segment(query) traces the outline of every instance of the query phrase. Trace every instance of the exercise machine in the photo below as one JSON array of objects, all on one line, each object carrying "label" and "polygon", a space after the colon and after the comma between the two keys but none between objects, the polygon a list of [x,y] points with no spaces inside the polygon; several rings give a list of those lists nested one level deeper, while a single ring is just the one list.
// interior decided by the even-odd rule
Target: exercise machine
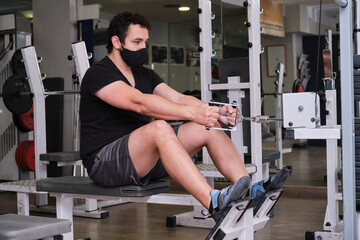
[{"label": "exercise machine", "polygon": [[[357,180],[355,176],[356,136],[355,130],[358,119],[354,113],[354,86],[353,41],[352,34],[353,30],[352,5],[352,1],[342,0],[334,0],[339,7],[340,35],[340,60],[341,64],[340,69],[341,73],[340,77],[341,81],[341,128],[336,122],[336,92],[332,88],[333,84],[332,73],[328,74],[326,82],[326,108],[329,113],[327,116],[327,125],[316,127],[317,115],[316,115],[320,108],[315,96],[310,106],[306,106],[313,110],[306,118],[311,117],[308,126],[301,126],[298,128],[293,128],[290,132],[294,139],[326,139],[327,147],[327,171],[328,201],[324,223],[323,231],[307,233],[306,239],[358,239],[359,235],[359,227],[358,225],[359,213],[357,213],[356,204],[357,198],[355,192]],[[342,175],[342,194],[338,190],[338,153],[337,140],[341,138],[342,144]],[[291,121],[287,120],[285,122],[285,117],[288,113],[284,105],[284,127],[289,127]],[[339,203],[341,200],[343,204],[343,220],[340,219],[339,212]],[[298,114],[308,114],[308,111],[298,111]],[[291,101],[293,97],[297,98],[299,96],[289,96]],[[294,107],[299,107],[299,100]],[[357,6],[359,1],[355,1]],[[314,121],[310,121],[312,117]]]}]

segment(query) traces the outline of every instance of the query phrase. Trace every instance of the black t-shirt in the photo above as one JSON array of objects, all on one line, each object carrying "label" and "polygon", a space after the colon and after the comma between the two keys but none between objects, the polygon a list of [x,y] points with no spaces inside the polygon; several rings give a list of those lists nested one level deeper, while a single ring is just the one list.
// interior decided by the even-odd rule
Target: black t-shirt
[{"label": "black t-shirt", "polygon": [[[97,91],[110,84],[116,81],[122,81],[129,85],[130,84],[121,72],[109,58],[105,58],[91,66],[87,71],[81,83],[81,92],[80,111],[81,129],[80,152],[84,165],[90,172],[96,155],[104,146],[116,140],[142,126],[150,122],[150,118],[132,111],[122,109],[111,106],[94,95]],[[135,81],[135,88],[144,93],[151,94],[157,85],[164,81],[153,71],[144,67],[132,67],[132,71]]]}]

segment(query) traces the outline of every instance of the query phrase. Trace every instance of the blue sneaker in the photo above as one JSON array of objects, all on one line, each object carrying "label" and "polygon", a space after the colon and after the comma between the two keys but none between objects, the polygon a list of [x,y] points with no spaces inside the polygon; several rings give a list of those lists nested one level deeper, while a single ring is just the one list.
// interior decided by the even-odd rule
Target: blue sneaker
[{"label": "blue sneaker", "polygon": [[276,174],[270,178],[260,181],[254,184],[250,187],[249,196],[251,197],[252,201],[249,206],[254,208],[254,215],[256,214],[265,200],[265,196],[268,192],[281,188],[285,182],[289,174],[289,170],[285,169],[282,169]]},{"label": "blue sneaker", "polygon": [[249,176],[245,176],[241,178],[236,182],[236,183],[225,188],[220,191],[218,190],[213,190],[210,192],[211,200],[209,211],[212,216],[217,223],[221,218],[222,218],[225,213],[226,215],[226,211],[225,211],[230,204],[231,203],[244,197],[248,190],[250,185],[250,178]]}]

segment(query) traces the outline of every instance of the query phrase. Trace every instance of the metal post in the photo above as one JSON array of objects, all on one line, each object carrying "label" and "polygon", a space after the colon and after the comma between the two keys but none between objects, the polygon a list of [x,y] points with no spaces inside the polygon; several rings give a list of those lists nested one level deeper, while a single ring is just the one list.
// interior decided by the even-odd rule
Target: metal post
[{"label": "metal post", "polygon": [[[206,102],[210,101],[212,97],[211,92],[208,88],[208,86],[212,78],[211,75],[211,56],[212,52],[211,21],[211,0],[199,0],[199,26],[201,30],[199,34],[199,38],[200,44],[199,48],[200,54],[200,67],[201,89],[201,97],[202,101]],[[206,148],[203,148],[203,164],[211,164],[212,161]]]},{"label": "metal post", "polygon": [[[323,229],[324,231],[335,232],[339,231],[340,227],[339,226],[340,221],[339,216],[339,203],[342,199],[341,193],[339,195],[338,188],[337,174],[338,166],[338,152],[337,139],[326,139],[327,173],[327,202],[326,215],[324,220]],[[326,109],[330,112],[326,117],[326,125],[337,125],[336,90],[326,90]]]},{"label": "metal post", "polygon": [[47,177],[47,170],[45,164],[40,163],[39,158],[40,154],[46,153],[46,130],[45,107],[45,103],[44,88],[42,82],[37,56],[34,47],[30,46],[21,50],[23,57],[26,70],[31,91],[34,95],[34,134],[35,156],[35,171],[37,179]]},{"label": "metal post", "polygon": [[[254,116],[261,115],[261,100],[260,77],[260,59],[261,45],[260,22],[260,0],[248,0],[248,21],[252,25],[248,28],[249,30],[249,43],[251,43],[251,47],[249,49],[249,65],[250,87],[250,94],[251,98],[250,103],[250,116]],[[261,124],[251,122],[251,160],[253,165],[254,163],[257,167],[257,172],[253,176],[253,181],[259,181],[263,179],[262,160],[262,147]]]},{"label": "metal post", "polygon": [[[81,41],[72,44],[72,50],[74,57],[76,69],[78,75],[79,85],[80,86],[83,78],[86,72],[90,66],[88,58],[88,54],[86,48],[85,41]],[[80,96],[75,94],[74,115],[74,149],[75,151],[79,150],[80,146],[80,123],[79,114]],[[85,199],[85,210],[88,212],[97,210],[98,206],[98,203],[96,199]],[[84,176],[83,172],[87,173],[81,164],[80,169],[80,176]],[[76,172],[76,166],[74,166],[74,175]]]},{"label": "metal post", "polygon": [[354,16],[355,32],[354,36],[355,44],[354,43],[355,49],[355,53],[356,55],[360,55],[360,4],[359,0],[355,0],[354,3]]},{"label": "metal post", "polygon": [[[82,42],[73,43],[72,46],[72,50],[74,57],[79,82],[77,86],[78,87],[80,86],[83,78],[88,68],[90,67],[88,59],[88,54],[86,50],[86,47],[85,42],[81,41]],[[73,138],[73,151],[79,151],[80,147],[80,124],[79,113],[80,95],[75,95],[74,98],[74,117]],[[78,90],[80,89],[76,89],[74,90]]]},{"label": "metal post", "polygon": [[71,231],[62,235],[64,240],[73,240],[74,238],[74,233],[73,210],[73,198],[69,198],[63,197],[60,193],[57,197],[56,195],[56,214],[58,219],[67,219],[71,221]]},{"label": "metal post", "polygon": [[355,191],[355,168],[354,127],[354,99],[353,76],[353,41],[352,37],[353,33],[352,8],[352,1],[346,1],[346,4],[340,4],[336,1],[339,5],[340,35],[340,60],[341,64],[340,68],[341,72],[341,99],[342,133],[343,170],[343,188],[344,220],[344,239],[356,239],[356,211],[355,198],[356,200]]},{"label": "metal post", "polygon": [[[21,49],[22,53],[31,91],[34,95],[33,99],[34,101],[34,135],[35,157],[35,175],[36,179],[47,178],[47,169],[46,165],[40,162],[39,158],[41,153],[46,153],[47,149],[46,144],[46,131],[45,100],[44,89],[43,85],[40,71],[37,57],[34,46],[32,46]],[[42,206],[48,204],[47,194],[38,194],[37,197],[37,205]]]},{"label": "metal post", "polygon": [[[281,120],[282,116],[282,95],[279,95],[282,93],[283,85],[284,68],[284,64],[283,63],[279,63],[278,68],[278,76],[276,93],[278,93],[278,95],[276,95],[276,118]],[[282,169],[283,167],[283,154],[284,152],[282,140],[282,122],[280,121],[275,122],[276,128],[275,126],[276,134],[276,150],[280,152],[280,158],[276,161],[276,165],[277,169]]]},{"label": "metal post", "polygon": [[88,59],[88,54],[86,50],[86,47],[85,42],[81,41],[82,42],[73,43],[72,46],[72,51],[74,55],[74,59],[76,64],[76,67],[79,79],[80,85],[81,83],[83,78],[88,68],[90,67]]},{"label": "metal post", "polygon": [[29,193],[19,192],[17,192],[17,203],[18,215],[30,216],[29,215],[29,211],[30,213],[29,206]]}]

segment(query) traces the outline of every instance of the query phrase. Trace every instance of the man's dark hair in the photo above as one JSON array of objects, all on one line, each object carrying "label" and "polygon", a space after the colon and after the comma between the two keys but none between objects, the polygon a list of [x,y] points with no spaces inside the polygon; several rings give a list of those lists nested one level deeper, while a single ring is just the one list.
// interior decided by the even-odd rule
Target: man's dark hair
[{"label": "man's dark hair", "polygon": [[151,29],[151,26],[149,22],[146,18],[142,16],[137,13],[124,12],[117,15],[113,17],[107,30],[107,52],[109,53],[112,51],[113,47],[111,40],[112,36],[114,36],[114,35],[119,37],[121,43],[123,44],[127,35],[129,26],[131,24],[137,24],[149,30]]}]

